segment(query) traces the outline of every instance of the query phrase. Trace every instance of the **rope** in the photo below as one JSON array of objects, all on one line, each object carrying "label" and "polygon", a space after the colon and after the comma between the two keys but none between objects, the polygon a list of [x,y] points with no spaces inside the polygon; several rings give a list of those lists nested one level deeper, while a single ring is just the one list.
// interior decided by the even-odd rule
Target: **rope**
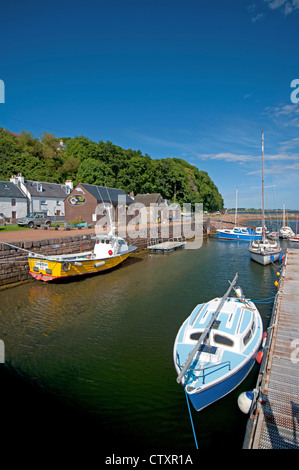
[{"label": "rope", "polygon": [[268,298],[257,300],[253,300],[251,299],[249,300],[255,303],[263,302],[268,303],[272,302],[272,298],[273,299],[275,298],[275,294],[274,296]]},{"label": "rope", "polygon": [[191,412],[188,398],[186,390],[184,389],[186,397],[188,409],[191,423],[193,433],[196,447],[196,449],[198,449],[198,445],[195,431],[193,423],[192,415]]}]

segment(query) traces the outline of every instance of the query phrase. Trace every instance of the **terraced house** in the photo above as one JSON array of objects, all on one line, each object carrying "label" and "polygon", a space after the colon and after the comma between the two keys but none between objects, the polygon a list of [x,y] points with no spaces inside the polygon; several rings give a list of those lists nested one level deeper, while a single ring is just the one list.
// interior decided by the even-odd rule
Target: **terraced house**
[{"label": "terraced house", "polygon": [[64,184],[51,183],[27,180],[20,174],[11,177],[10,182],[20,189],[27,199],[27,212],[37,211],[42,212],[51,217],[58,216],[65,217],[65,207],[64,202],[66,197],[71,193],[73,186],[71,181],[68,181]]},{"label": "terraced house", "polygon": [[11,182],[4,181],[0,181],[0,223],[5,222],[15,222],[17,218],[24,217],[27,213],[27,199],[23,192],[14,184]]}]

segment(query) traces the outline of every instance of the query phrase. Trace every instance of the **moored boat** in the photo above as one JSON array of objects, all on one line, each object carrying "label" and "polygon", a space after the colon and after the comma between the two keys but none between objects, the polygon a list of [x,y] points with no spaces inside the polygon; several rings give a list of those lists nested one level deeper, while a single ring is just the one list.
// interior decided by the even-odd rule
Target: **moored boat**
[{"label": "moored boat", "polygon": [[217,234],[218,238],[228,240],[248,241],[261,239],[261,233],[258,233],[253,230],[249,227],[235,227],[232,229],[217,229]]},{"label": "moored boat", "polygon": [[72,254],[62,255],[45,256],[40,254],[33,253],[29,253],[28,257],[29,269],[30,274],[37,280],[46,281],[50,281],[72,277],[98,273],[114,268],[121,263],[127,258],[137,249],[135,246],[129,245],[123,238],[112,235],[112,231],[106,235],[95,235],[95,243],[93,251],[84,252]]},{"label": "moored boat", "polygon": [[285,204],[283,204],[283,226],[280,228],[279,233],[279,237],[283,239],[288,239],[295,236],[295,234],[291,228],[292,227],[286,226],[285,221]]},{"label": "moored boat", "polygon": [[226,240],[249,241],[261,238],[261,232],[255,231],[249,227],[243,227],[237,226],[237,215],[238,193],[238,186],[236,189],[236,196],[235,219],[235,225],[233,229],[217,229],[217,238]]},{"label": "moored boat", "polygon": [[292,229],[288,226],[283,226],[285,227],[280,228],[279,233],[279,237],[284,239],[288,239],[295,236],[295,234]]},{"label": "moored boat", "polygon": [[252,260],[256,261],[260,264],[265,265],[269,264],[278,260],[281,254],[281,248],[278,241],[274,239],[263,238],[262,240],[257,240],[252,242],[249,248],[249,252]]},{"label": "moored boat", "polygon": [[259,264],[266,265],[278,260],[282,251],[279,243],[278,239],[270,237],[268,239],[266,236],[265,218],[264,199],[264,132],[262,132],[262,227],[262,231],[261,240],[255,240],[250,243],[249,250],[250,256],[252,260],[258,262]]},{"label": "moored boat", "polygon": [[217,298],[196,306],[188,318],[184,321],[179,330],[174,343],[173,356],[174,363],[177,374],[177,382],[182,384],[194,408],[198,411],[227,395],[243,381],[253,367],[262,339],[262,321],[259,313],[253,302],[244,298],[240,288],[235,289],[237,297],[228,297],[236,282],[238,275],[237,273],[228,290],[222,299]]}]

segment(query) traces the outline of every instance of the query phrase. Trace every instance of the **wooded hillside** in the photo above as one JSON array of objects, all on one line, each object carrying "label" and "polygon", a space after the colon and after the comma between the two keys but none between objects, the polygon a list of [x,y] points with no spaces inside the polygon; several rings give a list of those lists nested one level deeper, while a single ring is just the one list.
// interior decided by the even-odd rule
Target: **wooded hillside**
[{"label": "wooded hillside", "polygon": [[[13,174],[22,173],[25,179],[49,182],[64,183],[66,179],[72,179],[75,185],[80,182],[119,188],[128,193],[161,193],[163,197],[171,202],[190,203],[203,202],[204,210],[211,211],[221,210],[223,206],[223,200],[217,188],[206,172],[200,170],[182,159],[172,158],[153,159],[148,155],[142,155],[140,150],[124,149],[109,142],[95,142],[83,136],[59,139],[53,134],[43,132],[39,138],[34,137],[30,132],[23,131],[19,137],[10,133],[4,129],[0,127],[0,180],[8,181]],[[59,145],[62,139],[64,146]]]}]

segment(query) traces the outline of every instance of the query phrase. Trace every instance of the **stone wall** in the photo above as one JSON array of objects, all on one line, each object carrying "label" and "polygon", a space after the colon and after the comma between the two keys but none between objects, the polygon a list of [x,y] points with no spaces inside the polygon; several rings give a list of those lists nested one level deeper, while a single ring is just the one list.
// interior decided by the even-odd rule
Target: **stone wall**
[{"label": "stone wall", "polygon": [[51,239],[44,239],[35,241],[11,242],[11,244],[19,248],[17,249],[4,244],[0,243],[0,286],[27,280],[32,278],[29,273],[28,260],[27,262],[28,251],[39,253],[45,255],[50,255],[69,254],[84,251],[88,251],[92,249],[95,241],[91,240],[91,235],[74,235],[76,236],[63,237],[59,237]]},{"label": "stone wall", "polygon": [[[34,241],[10,242],[19,249],[6,245],[0,242],[0,287],[32,279],[29,273],[29,269],[27,257],[29,252],[37,253],[45,255],[53,255],[68,254],[92,250],[94,245],[94,241],[91,237],[95,234],[82,235],[78,235],[77,230],[75,235],[70,232],[73,235],[67,236],[59,237],[59,232],[57,238],[42,239]],[[138,249],[136,253],[139,251],[147,249],[149,242],[154,243],[160,241],[165,241],[171,239],[175,236],[180,235],[179,231],[173,228],[171,223],[168,231],[164,231],[163,227],[159,225],[156,232],[151,232],[147,228],[147,234],[143,233],[139,239],[130,239],[128,236],[126,239],[129,244],[133,243]],[[188,237],[185,230],[184,235]]]}]

